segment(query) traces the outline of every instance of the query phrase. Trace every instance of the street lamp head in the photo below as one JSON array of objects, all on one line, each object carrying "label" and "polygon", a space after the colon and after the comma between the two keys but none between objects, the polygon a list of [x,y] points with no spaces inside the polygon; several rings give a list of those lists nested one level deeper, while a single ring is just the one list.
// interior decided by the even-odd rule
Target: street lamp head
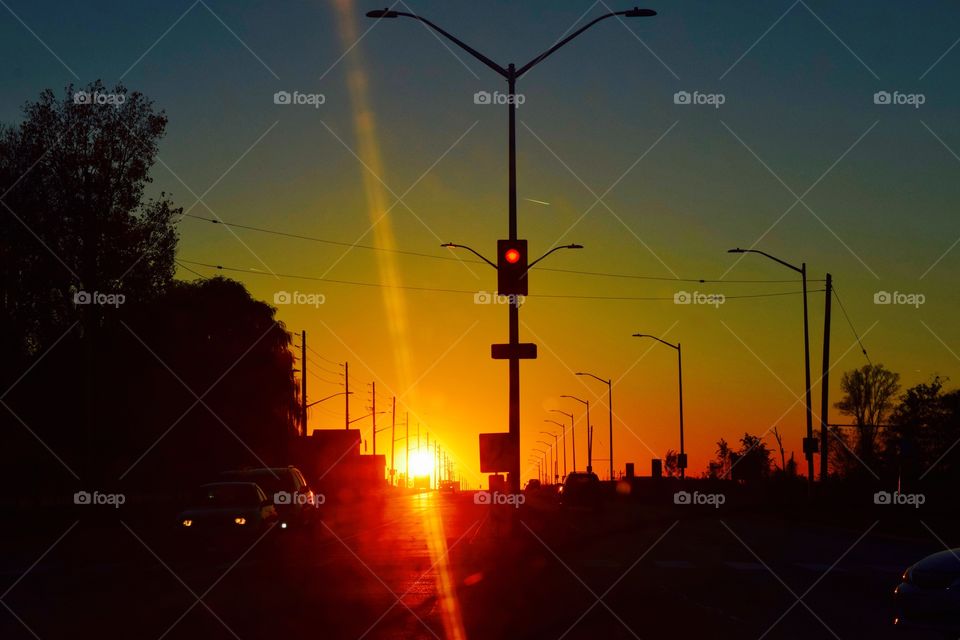
[{"label": "street lamp head", "polygon": [[656,11],[649,9],[642,9],[635,7],[622,13],[626,17],[651,17],[657,15]]},{"label": "street lamp head", "polygon": [[567,245],[566,248],[571,249],[580,249],[584,248],[584,246],[579,244],[573,244]]},{"label": "street lamp head", "polygon": [[366,17],[379,19],[380,18],[395,18],[399,16],[398,12],[387,9],[380,10],[373,10],[366,13]]},{"label": "street lamp head", "polygon": [[726,252],[729,253],[735,253],[739,254],[746,253],[746,250],[739,248],[733,248],[735,249],[730,249]]},{"label": "street lamp head", "polygon": [[458,246],[454,243],[448,243],[442,243],[440,246],[444,248],[454,248]]},{"label": "street lamp head", "polygon": [[648,334],[635,333],[637,334],[633,334],[632,337],[636,337],[640,338],[645,337],[653,337]]}]

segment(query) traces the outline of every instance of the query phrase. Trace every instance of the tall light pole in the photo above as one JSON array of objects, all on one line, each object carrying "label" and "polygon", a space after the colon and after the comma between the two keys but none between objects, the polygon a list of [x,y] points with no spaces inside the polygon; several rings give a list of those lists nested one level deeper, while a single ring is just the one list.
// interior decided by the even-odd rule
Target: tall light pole
[{"label": "tall light pole", "polygon": [[676,350],[678,357],[678,379],[679,401],[680,452],[678,458],[678,465],[680,469],[681,479],[685,478],[685,469],[687,466],[687,459],[684,446],[684,425],[683,402],[682,367],[682,352],[680,343],[673,344],[653,335],[639,334],[633,334],[633,337],[644,338],[651,338],[658,341],[663,344]]},{"label": "tall light pole", "polygon": [[[578,397],[570,395],[561,395],[560,398],[567,398],[575,400],[585,405],[586,409],[587,448],[588,460],[587,463],[587,473],[592,473],[592,429],[590,425],[589,402]],[[575,457],[574,455],[574,466],[576,471]]]},{"label": "tall light pole", "polygon": [[[566,416],[570,419],[571,423],[570,427],[573,471],[576,472],[576,460],[575,437],[575,418],[573,412],[569,413],[558,409],[552,409],[549,411],[559,413]],[[566,476],[566,469],[565,474]]]},{"label": "tall light pole", "polygon": [[811,489],[814,481],[814,453],[819,449],[819,443],[813,438],[812,423],[811,378],[810,368],[809,335],[807,304],[807,274],[805,261],[798,267],[760,250],[735,248],[728,250],[728,253],[754,253],[762,255],[800,274],[802,279],[804,336],[805,370],[806,394],[806,436],[803,440],[803,448],[808,464],[808,485]]},{"label": "tall light pole", "polygon": [[574,375],[581,376],[589,376],[607,385],[608,387],[608,401],[609,423],[609,438],[610,474],[609,479],[614,480],[613,443],[613,431],[612,408],[612,379],[604,379],[591,373],[578,372]]},{"label": "tall light pole", "polygon": [[[366,15],[371,18],[382,19],[405,17],[419,21],[462,49],[506,80],[508,93],[507,105],[508,109],[508,237],[510,241],[518,241],[517,226],[516,126],[516,83],[518,79],[557,50],[598,22],[615,16],[634,17],[647,17],[657,15],[654,10],[635,8],[628,10],[608,13],[598,17],[564,38],[519,68],[512,63],[505,68],[428,20],[414,14],[387,9],[370,11]],[[508,305],[509,353],[507,359],[509,363],[509,431],[514,448],[510,474],[512,491],[520,492],[520,398],[519,367],[521,356],[519,337],[519,302]]]},{"label": "tall light pole", "polygon": [[566,426],[558,421],[550,419],[546,419],[543,421],[552,423],[556,425],[561,428],[561,433],[563,445],[563,475],[564,479],[567,475],[566,436]]},{"label": "tall light pole", "polygon": [[547,479],[543,472],[543,468],[547,466],[547,458],[548,450],[542,450],[534,447],[533,451],[540,453],[542,461],[540,473],[541,477],[541,482],[545,482],[543,481]]},{"label": "tall light pole", "polygon": [[557,483],[559,479],[559,457],[556,453],[557,448],[558,444],[558,436],[556,433],[548,431],[542,431],[539,433],[548,435],[553,436],[554,440],[553,448],[554,456],[553,470],[554,478],[554,483]]},{"label": "tall light pole", "polygon": [[537,443],[539,444],[543,444],[547,447],[549,452],[548,471],[548,485],[549,483],[549,477],[553,474],[553,470],[555,466],[555,457],[554,445],[544,440],[538,440]]}]

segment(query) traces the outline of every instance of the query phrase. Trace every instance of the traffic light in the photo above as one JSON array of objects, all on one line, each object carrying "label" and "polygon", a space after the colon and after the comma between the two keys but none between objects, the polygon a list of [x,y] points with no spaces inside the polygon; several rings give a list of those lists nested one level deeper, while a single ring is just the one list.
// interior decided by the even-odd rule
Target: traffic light
[{"label": "traffic light", "polygon": [[528,291],[527,266],[528,262],[527,240],[498,240],[498,259],[497,263],[498,275],[498,295],[527,295]]}]

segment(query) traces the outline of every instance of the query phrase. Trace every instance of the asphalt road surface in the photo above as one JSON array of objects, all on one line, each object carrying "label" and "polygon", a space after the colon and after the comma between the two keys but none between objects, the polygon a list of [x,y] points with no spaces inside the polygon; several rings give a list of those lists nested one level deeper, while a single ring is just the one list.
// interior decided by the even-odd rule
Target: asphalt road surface
[{"label": "asphalt road surface", "polygon": [[871,520],[858,527],[827,527],[699,509],[653,509],[628,517],[612,512],[562,511],[547,502],[530,501],[525,507],[475,505],[472,492],[454,496],[423,493],[325,509],[323,523],[312,531],[268,531],[263,537],[211,548],[181,544],[171,529],[125,519],[121,510],[114,523],[92,525],[83,519],[6,540],[1,558],[0,639],[107,638],[238,638],[242,640],[289,638],[614,638],[924,638],[932,636],[893,627],[891,597],[901,571],[910,563],[941,548],[936,541],[890,537]]}]

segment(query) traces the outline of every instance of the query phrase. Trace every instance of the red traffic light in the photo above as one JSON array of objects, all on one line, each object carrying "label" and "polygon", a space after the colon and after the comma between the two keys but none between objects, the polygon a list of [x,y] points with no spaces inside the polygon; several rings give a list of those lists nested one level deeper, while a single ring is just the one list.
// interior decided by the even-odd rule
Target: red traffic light
[{"label": "red traffic light", "polygon": [[520,259],[521,255],[519,251],[515,248],[511,248],[506,251],[504,255],[504,259],[509,263],[513,264],[517,263]]}]

